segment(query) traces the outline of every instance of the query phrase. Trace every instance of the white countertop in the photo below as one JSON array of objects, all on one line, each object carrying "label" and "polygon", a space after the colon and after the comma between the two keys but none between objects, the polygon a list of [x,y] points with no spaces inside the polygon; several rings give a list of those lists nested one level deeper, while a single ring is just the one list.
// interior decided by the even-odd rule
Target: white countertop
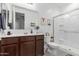
[{"label": "white countertop", "polygon": [[62,50],[63,50],[63,51],[75,56],[79,56],[79,49],[74,48],[67,46],[55,43],[51,42],[48,43],[48,44],[53,47],[53,46]]},{"label": "white countertop", "polygon": [[45,35],[43,33],[33,34],[29,34],[31,33],[27,34],[19,34],[7,35],[0,35],[0,40],[2,38],[9,37],[13,37],[24,36],[29,36],[40,35]]}]

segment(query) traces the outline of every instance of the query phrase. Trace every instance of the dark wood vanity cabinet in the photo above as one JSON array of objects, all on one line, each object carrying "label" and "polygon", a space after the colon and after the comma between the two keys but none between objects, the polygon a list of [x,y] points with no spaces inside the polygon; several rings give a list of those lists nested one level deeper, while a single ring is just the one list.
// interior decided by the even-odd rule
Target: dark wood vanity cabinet
[{"label": "dark wood vanity cabinet", "polygon": [[42,35],[36,35],[34,36],[24,36],[16,37],[12,37],[2,38],[1,42],[0,43],[0,55],[3,56],[36,56],[34,55],[39,56],[40,54],[40,56],[44,54],[44,36]]},{"label": "dark wood vanity cabinet", "polygon": [[44,53],[44,36],[42,35],[38,35],[40,36],[36,36],[36,55],[39,56],[43,55]]},{"label": "dark wood vanity cabinet", "polygon": [[2,38],[1,43],[1,55],[4,56],[18,56],[19,54],[18,55],[18,50],[19,46],[18,48],[18,42],[19,38],[12,37],[8,37],[6,38]]},{"label": "dark wood vanity cabinet", "polygon": [[18,45],[16,44],[13,44],[9,45],[1,46],[1,53],[3,53],[2,56],[18,56]]},{"label": "dark wood vanity cabinet", "polygon": [[29,36],[25,37],[21,37],[20,46],[20,55],[23,56],[34,56],[35,54],[35,37],[33,36],[27,37]]},{"label": "dark wood vanity cabinet", "polygon": [[20,53],[21,51],[21,56],[34,56],[35,54],[35,42],[34,41],[31,41],[27,42],[21,43],[21,50]]}]

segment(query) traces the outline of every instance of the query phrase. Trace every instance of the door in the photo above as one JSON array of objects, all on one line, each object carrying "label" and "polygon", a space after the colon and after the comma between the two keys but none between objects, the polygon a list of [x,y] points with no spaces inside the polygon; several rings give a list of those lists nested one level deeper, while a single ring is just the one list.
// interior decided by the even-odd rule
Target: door
[{"label": "door", "polygon": [[18,44],[13,44],[9,45],[1,46],[1,55],[4,56],[18,56]]},{"label": "door", "polygon": [[35,41],[27,41],[29,42],[25,42],[21,43],[21,56],[34,56],[35,54]]}]

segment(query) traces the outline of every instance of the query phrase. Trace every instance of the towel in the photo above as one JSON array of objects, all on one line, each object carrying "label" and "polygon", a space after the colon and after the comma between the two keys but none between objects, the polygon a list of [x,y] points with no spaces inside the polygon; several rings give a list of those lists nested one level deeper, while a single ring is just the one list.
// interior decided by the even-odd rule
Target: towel
[{"label": "towel", "polygon": [[3,30],[5,29],[4,19],[2,19],[2,15],[0,13],[0,29],[4,29]]},{"label": "towel", "polygon": [[0,13],[0,29],[2,29],[2,15]]}]

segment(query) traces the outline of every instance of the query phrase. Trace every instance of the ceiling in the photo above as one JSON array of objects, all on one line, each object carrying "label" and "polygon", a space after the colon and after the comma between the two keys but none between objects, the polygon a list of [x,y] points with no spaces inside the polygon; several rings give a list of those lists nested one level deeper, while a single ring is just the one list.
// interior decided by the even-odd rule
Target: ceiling
[{"label": "ceiling", "polygon": [[71,3],[36,3],[36,8],[39,12],[41,16],[46,17],[52,17],[63,12],[70,4],[71,6]]}]

